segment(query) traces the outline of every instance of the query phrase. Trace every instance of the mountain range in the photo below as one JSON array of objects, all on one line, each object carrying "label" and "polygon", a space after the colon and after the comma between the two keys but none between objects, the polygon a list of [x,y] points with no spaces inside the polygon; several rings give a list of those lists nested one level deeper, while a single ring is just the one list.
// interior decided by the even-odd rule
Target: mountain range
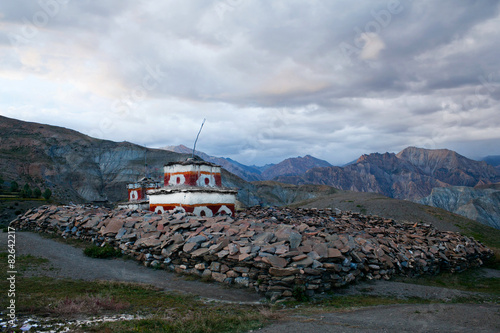
[{"label": "mountain range", "polygon": [[294,184],[320,184],[332,186],[341,189],[362,192],[374,192],[383,194],[389,197],[410,200],[418,200],[430,194],[433,188],[437,187],[460,186],[472,186],[500,182],[500,170],[482,161],[471,160],[453,151],[445,149],[431,150],[413,147],[409,147],[396,154],[392,153],[375,153],[361,156],[355,163],[342,167],[334,167],[313,168],[301,175],[276,177],[277,181]]},{"label": "mountain range", "polygon": [[[332,165],[326,161],[315,158],[309,155],[303,157],[289,158],[277,164],[270,164],[262,167],[254,166],[246,166],[231,159],[220,157],[214,157],[198,151],[195,153],[203,159],[220,165],[230,172],[248,181],[270,180],[297,185],[313,184],[322,185],[327,185],[340,189],[361,192],[374,192],[383,194],[389,197],[416,201],[428,196],[435,187],[466,186],[473,187],[478,185],[495,183],[500,181],[500,159],[495,156],[486,157],[483,161],[472,160],[448,149],[438,149],[432,150],[413,147],[409,147],[396,154],[392,153],[375,153],[363,155],[356,160],[341,167]],[[186,154],[192,154],[192,149],[181,145],[161,148],[168,150]]]},{"label": "mountain range", "polygon": [[[247,181],[255,181],[272,180],[280,176],[292,176],[302,174],[311,169],[317,167],[328,167],[332,165],[326,161],[307,155],[303,157],[288,158],[277,164],[268,164],[264,166],[246,166],[229,158],[221,157],[215,157],[196,150],[195,154],[204,160],[220,165],[228,171],[238,176]],[[183,145],[176,146],[167,146],[160,149],[162,149],[179,153],[192,154],[193,150]]]},{"label": "mountain range", "polygon": [[[492,155],[484,161],[471,160],[453,151],[445,149],[432,150],[410,147],[398,153],[374,153],[361,156],[353,163],[340,167],[331,165],[325,161],[309,156],[290,158],[278,163],[261,167],[244,165],[228,158],[215,157],[196,151],[198,157],[223,166],[223,185],[240,189],[238,199],[245,204],[283,205],[316,198],[334,193],[336,189],[363,192],[376,192],[388,197],[422,202],[460,213],[469,212],[469,216],[483,216],[485,221],[492,218],[496,221],[500,218],[491,207],[500,206],[499,196],[495,194],[488,196],[477,194],[482,191],[492,191],[491,184],[500,182],[500,168],[486,162],[494,164],[500,159]],[[192,154],[192,150],[184,146],[166,147],[162,149],[151,149],[127,142],[116,142],[96,139],[66,128],[16,120],[0,116],[0,175],[6,182],[15,181],[53,190],[54,196],[62,202],[83,202],[102,201],[115,202],[127,199],[125,185],[146,175],[158,180],[162,180],[163,166],[167,162],[184,160]],[[454,187],[475,188],[475,191],[460,191],[471,195],[460,197],[460,205],[443,204],[457,195],[452,191]],[[423,199],[439,193],[439,200]],[[446,188],[451,190],[438,192],[435,188]],[[487,198],[487,205],[476,198]],[[482,214],[470,213],[474,211]]]}]

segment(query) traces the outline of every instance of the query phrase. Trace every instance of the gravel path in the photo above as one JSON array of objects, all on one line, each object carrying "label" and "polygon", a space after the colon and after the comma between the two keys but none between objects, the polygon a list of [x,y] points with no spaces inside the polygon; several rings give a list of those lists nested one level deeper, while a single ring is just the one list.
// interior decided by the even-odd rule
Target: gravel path
[{"label": "gravel path", "polygon": [[[437,301],[450,301],[457,298],[467,299],[468,298],[498,301],[498,298],[488,294],[476,292],[470,292],[453,289],[421,285],[399,282],[392,281],[376,280],[377,281],[363,282],[351,285],[346,288],[341,289],[336,293],[343,295],[365,295],[382,296],[395,297],[399,299],[418,298]],[[488,274],[485,270],[483,274]]]},{"label": "gravel path", "polygon": [[[27,232],[16,232],[16,251],[17,255],[29,254],[49,259],[52,268],[37,272],[35,274],[58,278],[66,278],[88,280],[99,280],[141,283],[152,285],[165,290],[194,294],[206,298],[221,301],[248,303],[259,303],[261,296],[243,289],[228,288],[222,285],[214,283],[209,284],[198,281],[187,281],[180,276],[163,270],[156,270],[142,266],[132,260],[112,259],[96,259],[85,256],[82,250],[56,241],[44,238],[35,233]],[[7,251],[7,233],[0,233],[0,251]]]},{"label": "gravel path", "polygon": [[454,332],[487,332],[496,333],[500,332],[500,306],[496,305],[468,304],[433,304],[429,305],[403,305],[379,306],[348,311],[321,314],[304,317],[293,317],[291,321],[277,323],[258,331],[264,333],[275,333],[284,332],[289,333],[320,332],[324,333],[333,332]]}]

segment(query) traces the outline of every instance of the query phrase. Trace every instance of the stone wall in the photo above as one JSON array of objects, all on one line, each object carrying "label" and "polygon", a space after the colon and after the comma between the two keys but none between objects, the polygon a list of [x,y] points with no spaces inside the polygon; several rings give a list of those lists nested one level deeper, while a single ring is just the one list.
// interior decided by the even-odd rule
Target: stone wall
[{"label": "stone wall", "polygon": [[340,211],[308,209],[263,209],[253,208],[234,216],[200,217],[183,213],[158,215],[150,212],[127,210],[110,210],[102,208],[77,206],[43,206],[28,212],[11,223],[17,229],[26,229],[39,232],[56,233],[66,237],[78,238],[100,245],[109,244],[143,262],[145,266],[157,266],[180,273],[191,274],[224,283],[251,288],[273,299],[305,294],[310,296],[339,287],[361,278],[372,279],[388,279],[395,274],[409,275],[434,274],[442,270],[459,271],[478,265],[492,255],[492,251],[473,239],[456,233],[439,231],[427,224],[399,224],[392,220]]}]

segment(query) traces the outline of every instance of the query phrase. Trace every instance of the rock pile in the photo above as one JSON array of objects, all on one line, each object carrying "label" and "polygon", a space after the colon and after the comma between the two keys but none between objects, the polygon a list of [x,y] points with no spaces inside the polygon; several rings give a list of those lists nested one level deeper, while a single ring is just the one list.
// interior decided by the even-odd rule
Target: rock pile
[{"label": "rock pile", "polygon": [[184,213],[170,213],[159,215],[149,212],[129,210],[111,210],[103,208],[76,206],[43,206],[29,211],[10,224],[16,228],[56,234],[89,241],[102,246],[108,244],[141,261],[147,266],[155,266],[220,282],[252,288],[273,299],[301,295],[311,295],[342,286],[359,278],[376,279],[389,279],[393,274],[416,275],[425,273],[434,274],[441,270],[460,271],[472,266],[481,265],[483,260],[491,256],[493,252],[473,239],[456,233],[439,231],[427,224],[399,224],[392,220],[337,210],[254,208],[238,214],[234,219],[228,216],[200,217]]}]

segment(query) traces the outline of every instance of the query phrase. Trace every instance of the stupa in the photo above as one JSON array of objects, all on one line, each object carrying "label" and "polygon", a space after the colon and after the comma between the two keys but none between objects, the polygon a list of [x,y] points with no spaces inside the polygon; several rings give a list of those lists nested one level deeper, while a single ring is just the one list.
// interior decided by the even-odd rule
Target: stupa
[{"label": "stupa", "polygon": [[149,197],[149,209],[157,213],[163,213],[169,211],[179,211],[193,213],[199,216],[234,215],[237,190],[223,187],[221,181],[221,167],[215,164],[190,158],[188,160],[180,162],[171,162],[164,166],[164,187],[153,189],[146,192]]}]

